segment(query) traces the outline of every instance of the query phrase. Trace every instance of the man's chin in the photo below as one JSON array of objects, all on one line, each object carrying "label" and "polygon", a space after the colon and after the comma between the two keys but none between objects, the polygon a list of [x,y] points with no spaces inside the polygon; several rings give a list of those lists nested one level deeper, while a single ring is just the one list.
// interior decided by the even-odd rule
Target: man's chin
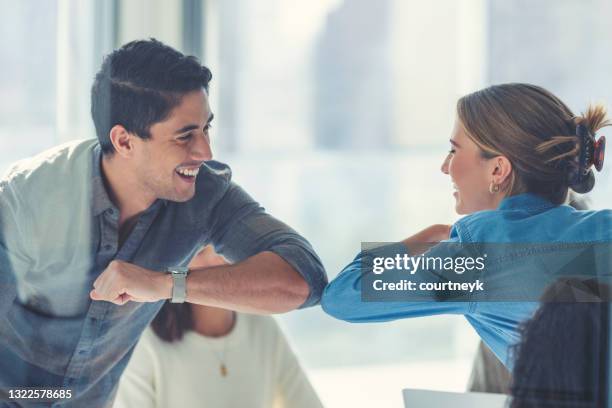
[{"label": "man's chin", "polygon": [[169,201],[174,202],[180,203],[189,201],[190,200],[195,196],[195,188],[194,188],[189,191],[178,191],[176,190],[167,196],[162,198]]},{"label": "man's chin", "polygon": [[192,199],[195,195],[195,188],[194,190],[187,194],[183,194],[180,196],[178,196],[176,200],[173,201],[180,202],[186,202]]}]

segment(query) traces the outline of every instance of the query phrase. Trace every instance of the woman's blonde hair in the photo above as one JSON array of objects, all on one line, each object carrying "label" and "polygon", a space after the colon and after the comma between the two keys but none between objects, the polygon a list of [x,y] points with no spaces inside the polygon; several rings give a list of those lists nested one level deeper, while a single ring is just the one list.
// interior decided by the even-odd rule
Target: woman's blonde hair
[{"label": "woman's blonde hair", "polygon": [[[535,85],[514,83],[492,86],[463,97],[457,103],[458,117],[466,133],[481,149],[483,157],[490,158],[502,155],[508,158],[513,168],[511,176],[501,187],[509,196],[527,192],[538,194],[557,204],[565,203],[569,188],[579,193],[585,193],[591,190],[594,184],[593,170],[576,168],[581,148],[584,144],[577,135],[577,125],[583,125],[592,136],[602,127],[612,124],[607,118],[606,109],[601,105],[591,105],[582,116],[575,116],[569,108],[558,98],[548,91]],[[584,171],[579,177],[575,177],[577,171]]]}]

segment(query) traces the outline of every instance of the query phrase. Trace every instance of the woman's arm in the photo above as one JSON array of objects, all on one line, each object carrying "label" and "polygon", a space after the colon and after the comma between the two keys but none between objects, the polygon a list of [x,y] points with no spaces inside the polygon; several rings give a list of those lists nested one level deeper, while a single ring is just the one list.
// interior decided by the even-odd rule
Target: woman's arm
[{"label": "woman's arm", "polygon": [[[335,318],[351,322],[371,322],[395,320],[402,318],[415,317],[439,314],[463,314],[468,312],[468,302],[450,301],[445,302],[436,300],[435,293],[425,291],[419,292],[418,296],[411,296],[415,301],[404,302],[400,301],[362,301],[362,282],[364,278],[372,278],[373,271],[362,267],[363,262],[369,262],[373,252],[362,252],[324,289],[321,305],[324,311]],[[450,225],[434,225],[398,243],[372,250],[379,253],[394,254],[406,253],[410,256],[420,255],[434,246],[436,242],[443,240],[450,243],[458,241],[458,235],[452,233],[449,240]],[[410,275],[410,279],[416,281],[437,280],[428,270],[421,269]]]}]

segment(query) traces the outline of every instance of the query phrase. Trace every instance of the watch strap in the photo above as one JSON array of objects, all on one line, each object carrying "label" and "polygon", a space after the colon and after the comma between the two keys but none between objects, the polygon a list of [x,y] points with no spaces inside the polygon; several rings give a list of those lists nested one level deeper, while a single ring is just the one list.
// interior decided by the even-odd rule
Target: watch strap
[{"label": "watch strap", "polygon": [[188,272],[188,267],[171,267],[173,268],[168,268],[168,272],[172,275],[173,283],[171,303],[184,303],[186,298],[186,279]]}]

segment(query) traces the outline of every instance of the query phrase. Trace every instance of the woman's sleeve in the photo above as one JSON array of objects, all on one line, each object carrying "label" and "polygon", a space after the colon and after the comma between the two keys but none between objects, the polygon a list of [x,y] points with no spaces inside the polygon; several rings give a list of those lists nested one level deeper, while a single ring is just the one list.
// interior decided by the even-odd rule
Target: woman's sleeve
[{"label": "woman's sleeve", "polygon": [[[338,319],[350,322],[379,322],[414,317],[442,314],[466,314],[469,309],[469,302],[456,299],[440,298],[440,292],[421,290],[401,293],[379,292],[373,291],[370,283],[377,279],[372,268],[364,265],[372,265],[373,257],[408,254],[408,249],[403,243],[395,243],[359,253],[355,259],[343,269],[333,281],[328,284],[323,293],[321,304],[323,310],[328,314]],[[405,277],[416,285],[427,282],[443,282],[448,276],[420,267],[411,274],[405,274]],[[457,256],[452,249],[457,250],[459,243],[458,237],[451,232],[451,239],[434,246],[424,256],[437,257]],[[368,295],[369,299],[362,299],[362,295]],[[372,297],[383,300],[371,301]]]},{"label": "woman's sleeve", "polygon": [[113,407],[116,408],[129,408],[133,407],[144,408],[152,408],[157,406],[156,399],[156,373],[155,366],[157,362],[153,346],[147,338],[146,331],[136,346],[131,358],[120,380],[117,395]]}]

